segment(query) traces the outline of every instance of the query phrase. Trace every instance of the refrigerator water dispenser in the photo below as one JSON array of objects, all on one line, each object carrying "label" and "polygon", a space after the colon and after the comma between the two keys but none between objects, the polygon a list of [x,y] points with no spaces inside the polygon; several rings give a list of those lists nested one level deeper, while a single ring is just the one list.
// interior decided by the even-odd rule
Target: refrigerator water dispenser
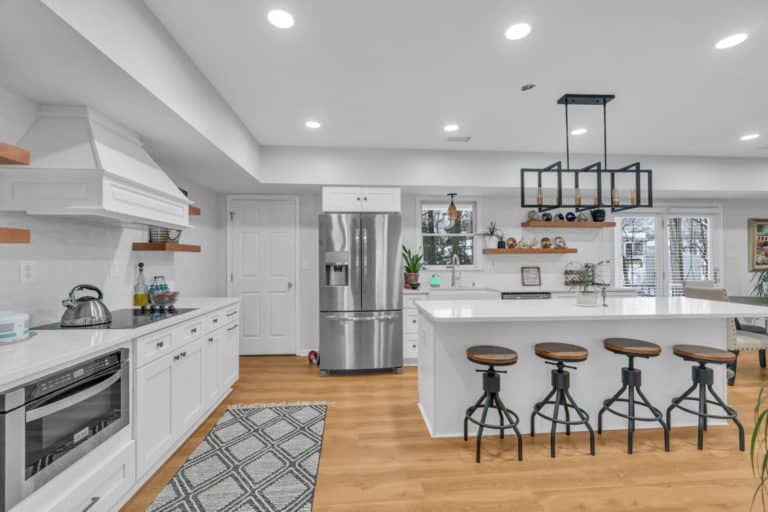
[{"label": "refrigerator water dispenser", "polygon": [[342,264],[326,263],[325,268],[325,286],[349,286],[349,264]]}]

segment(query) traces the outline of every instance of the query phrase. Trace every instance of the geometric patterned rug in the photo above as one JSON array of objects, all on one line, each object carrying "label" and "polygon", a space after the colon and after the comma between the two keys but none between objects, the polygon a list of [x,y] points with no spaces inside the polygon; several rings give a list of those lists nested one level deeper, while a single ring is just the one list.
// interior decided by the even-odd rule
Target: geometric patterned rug
[{"label": "geometric patterned rug", "polygon": [[322,403],[292,405],[252,405],[230,407],[147,510],[154,512],[311,512],[323,437],[327,406]]}]

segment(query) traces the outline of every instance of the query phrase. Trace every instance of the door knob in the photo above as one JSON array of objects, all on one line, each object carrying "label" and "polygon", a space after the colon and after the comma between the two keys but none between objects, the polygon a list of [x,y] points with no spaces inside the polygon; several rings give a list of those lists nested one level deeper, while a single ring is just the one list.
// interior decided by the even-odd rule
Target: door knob
[{"label": "door knob", "polygon": [[288,290],[292,289],[294,285],[292,284],[294,283],[289,281],[287,284],[287,286]]}]

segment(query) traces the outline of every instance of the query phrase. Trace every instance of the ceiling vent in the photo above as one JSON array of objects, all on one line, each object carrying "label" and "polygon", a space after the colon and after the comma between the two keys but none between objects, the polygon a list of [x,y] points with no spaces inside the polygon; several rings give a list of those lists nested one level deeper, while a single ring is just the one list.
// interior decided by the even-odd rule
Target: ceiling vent
[{"label": "ceiling vent", "polygon": [[451,142],[462,143],[466,143],[470,141],[472,137],[468,136],[451,136],[453,137],[448,137],[447,136],[446,141]]}]

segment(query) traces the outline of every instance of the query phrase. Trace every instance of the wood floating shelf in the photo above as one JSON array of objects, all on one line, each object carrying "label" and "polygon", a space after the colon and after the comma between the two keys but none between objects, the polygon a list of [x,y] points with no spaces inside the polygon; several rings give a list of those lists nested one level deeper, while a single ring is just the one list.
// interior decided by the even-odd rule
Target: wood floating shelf
[{"label": "wood floating shelf", "polygon": [[197,206],[193,205],[189,205],[189,215],[192,216],[197,216],[201,215],[201,208]]},{"label": "wood floating shelf", "polygon": [[31,237],[31,233],[29,229],[7,228],[0,227],[0,243],[17,243],[26,244],[30,243]]},{"label": "wood floating shelf", "polygon": [[29,165],[30,161],[30,155],[29,151],[23,149],[12,145],[0,142],[0,164],[11,165]]},{"label": "wood floating shelf", "polygon": [[599,222],[587,221],[589,222],[581,222],[575,221],[571,222],[565,221],[550,221],[534,220],[520,223],[522,227],[531,228],[610,228],[616,226],[616,222],[611,221]]},{"label": "wood floating shelf", "polygon": [[193,252],[197,253],[201,252],[201,245],[196,245],[182,244],[166,242],[167,243],[133,243],[133,251],[155,251],[178,252]]},{"label": "wood floating shelf", "polygon": [[498,248],[490,248],[488,249],[483,249],[483,254],[570,254],[577,253],[577,249],[573,248],[551,248],[547,249],[539,248],[506,248],[502,249]]}]

